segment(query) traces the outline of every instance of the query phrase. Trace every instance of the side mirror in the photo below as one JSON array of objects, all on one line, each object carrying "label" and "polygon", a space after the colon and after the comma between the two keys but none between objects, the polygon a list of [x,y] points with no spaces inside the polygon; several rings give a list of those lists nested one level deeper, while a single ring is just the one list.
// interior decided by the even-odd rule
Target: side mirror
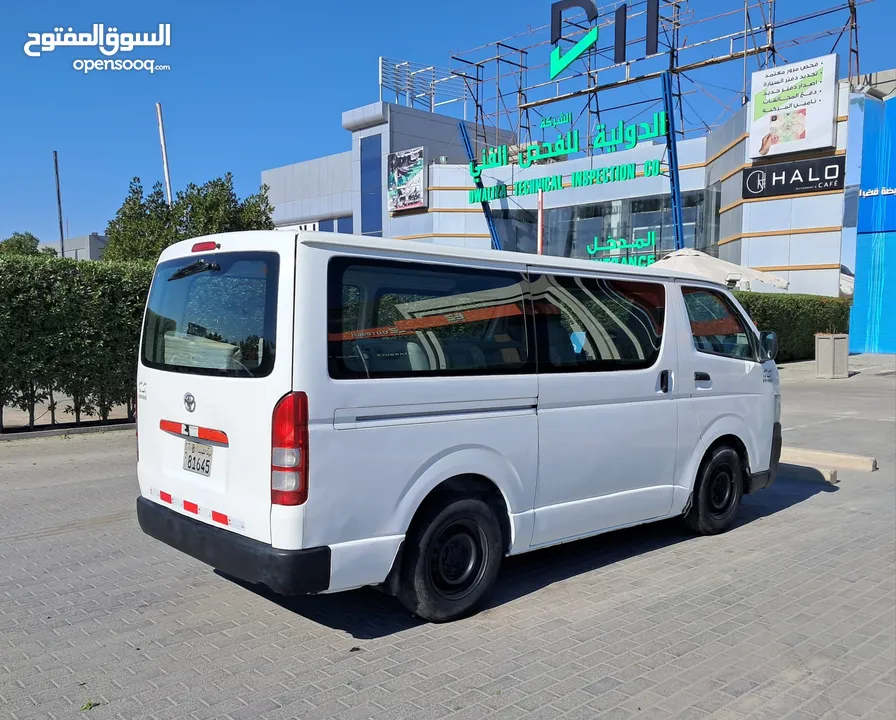
[{"label": "side mirror", "polygon": [[778,350],[778,342],[777,333],[772,331],[764,331],[760,333],[760,360],[763,362],[771,360],[775,360]]}]

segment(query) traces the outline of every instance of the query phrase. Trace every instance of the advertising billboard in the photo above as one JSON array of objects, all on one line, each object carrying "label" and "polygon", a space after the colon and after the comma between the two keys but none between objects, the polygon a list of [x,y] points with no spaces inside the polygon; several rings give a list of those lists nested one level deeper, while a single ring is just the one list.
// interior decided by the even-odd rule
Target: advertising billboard
[{"label": "advertising billboard", "polygon": [[808,193],[843,190],[845,177],[845,156],[832,156],[825,158],[818,158],[766,165],[750,168],[743,171],[742,188],[742,198],[746,199],[794,195]]},{"label": "advertising billboard", "polygon": [[751,87],[752,107],[749,119],[749,154],[751,158],[767,157],[835,146],[836,136],[838,55],[832,54],[802,62],[769,68],[753,73]]},{"label": "advertising billboard", "polygon": [[390,212],[397,212],[417,208],[427,207],[426,167],[424,157],[424,147],[419,147],[388,154],[388,208]]}]

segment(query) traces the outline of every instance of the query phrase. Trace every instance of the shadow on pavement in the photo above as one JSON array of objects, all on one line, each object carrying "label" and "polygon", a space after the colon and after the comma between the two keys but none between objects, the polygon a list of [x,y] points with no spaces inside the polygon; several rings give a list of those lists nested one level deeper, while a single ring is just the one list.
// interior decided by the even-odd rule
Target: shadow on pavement
[{"label": "shadow on pavement", "polygon": [[[533,593],[554,583],[580,575],[622,560],[693,539],[679,520],[666,520],[597,536],[505,559],[501,574],[485,607],[494,608]],[[328,627],[346,632],[356,639],[372,639],[390,635],[423,624],[420,620],[411,615],[394,599],[371,588],[327,595],[288,597],[276,595],[265,588],[234,581],[285,609]],[[771,487],[744,498],[738,527],[785,510],[819,493],[836,492],[836,487],[827,483],[817,470],[800,466],[782,465],[777,480]]]}]

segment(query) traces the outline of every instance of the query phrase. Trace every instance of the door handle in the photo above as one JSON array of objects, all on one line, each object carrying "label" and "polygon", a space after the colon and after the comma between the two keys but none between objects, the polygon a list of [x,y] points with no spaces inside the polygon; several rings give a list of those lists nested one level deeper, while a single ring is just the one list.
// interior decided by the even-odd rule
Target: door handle
[{"label": "door handle", "polygon": [[668,370],[663,370],[660,374],[660,389],[662,393],[669,393],[669,383],[670,375]]},{"label": "door handle", "polygon": [[700,371],[694,373],[694,380],[697,382],[710,382],[711,378],[709,374],[705,372],[698,372]]}]

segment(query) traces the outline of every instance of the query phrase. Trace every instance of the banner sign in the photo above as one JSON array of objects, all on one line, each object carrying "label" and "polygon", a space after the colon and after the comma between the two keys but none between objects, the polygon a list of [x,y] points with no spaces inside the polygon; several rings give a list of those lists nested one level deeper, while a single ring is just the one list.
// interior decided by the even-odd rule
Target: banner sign
[{"label": "banner sign", "polygon": [[742,178],[742,199],[763,198],[838,190],[843,190],[845,183],[845,156],[833,156],[832,157],[773,164],[745,169]]},{"label": "banner sign", "polygon": [[834,54],[803,62],[769,68],[753,73],[751,85],[752,109],[749,124],[749,157],[756,158],[801,152],[814,149],[834,147],[837,106],[837,86],[838,56]]}]

